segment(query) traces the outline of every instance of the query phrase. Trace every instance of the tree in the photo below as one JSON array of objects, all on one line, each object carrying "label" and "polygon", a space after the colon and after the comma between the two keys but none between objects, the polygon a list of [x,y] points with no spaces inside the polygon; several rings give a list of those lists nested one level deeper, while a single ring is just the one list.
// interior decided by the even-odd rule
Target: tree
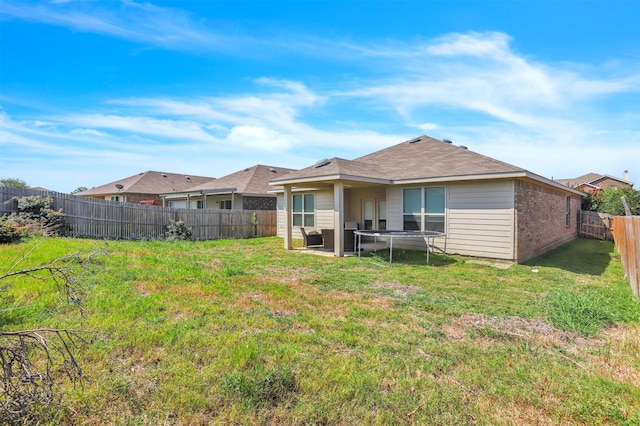
[{"label": "tree", "polygon": [[[90,342],[96,337],[96,333],[89,331],[48,328],[29,329],[31,330],[9,331],[0,329],[0,421],[10,424],[24,424],[40,421],[43,414],[56,399],[54,385],[60,373],[75,383],[86,378],[83,370],[74,353],[78,344]],[[9,269],[0,275],[0,295],[5,294],[17,283],[27,279],[38,280],[44,283],[53,283],[68,302],[80,306],[84,291],[83,278],[98,251],[78,252],[58,258],[47,264],[23,268],[21,267],[29,256],[42,242],[24,253],[17,259],[9,263]]]},{"label": "tree", "polygon": [[0,178],[0,186],[11,188],[30,189],[30,186],[24,181],[20,179],[14,178]]},{"label": "tree", "polygon": [[74,194],[88,190],[88,188],[84,186],[80,186],[71,192],[71,194]]},{"label": "tree", "polygon": [[633,215],[640,215],[640,191],[634,189],[630,187],[620,188],[611,187],[600,191],[594,196],[598,201],[598,211],[606,214],[624,216],[625,212],[621,197],[625,197]]}]

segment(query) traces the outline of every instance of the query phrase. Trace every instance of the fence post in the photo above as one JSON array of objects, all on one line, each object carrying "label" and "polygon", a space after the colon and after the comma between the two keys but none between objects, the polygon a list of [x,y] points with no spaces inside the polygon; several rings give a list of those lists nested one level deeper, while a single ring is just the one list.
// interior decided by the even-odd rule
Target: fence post
[{"label": "fence post", "polygon": [[124,237],[124,203],[121,203],[120,210],[120,239],[123,239]]}]

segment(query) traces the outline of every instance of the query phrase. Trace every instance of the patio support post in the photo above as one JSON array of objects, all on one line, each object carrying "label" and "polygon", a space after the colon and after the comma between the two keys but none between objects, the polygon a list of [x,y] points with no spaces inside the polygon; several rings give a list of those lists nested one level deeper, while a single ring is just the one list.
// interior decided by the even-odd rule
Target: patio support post
[{"label": "patio support post", "polygon": [[344,182],[340,181],[334,183],[334,226],[335,230],[334,233],[334,253],[336,257],[344,257],[344,230],[343,232],[344,224]]},{"label": "patio support post", "polygon": [[292,218],[291,209],[292,201],[291,203],[292,191],[290,185],[284,185],[284,198],[283,202],[284,214],[284,224],[285,228],[284,233],[284,248],[288,250],[293,250],[292,239]]}]

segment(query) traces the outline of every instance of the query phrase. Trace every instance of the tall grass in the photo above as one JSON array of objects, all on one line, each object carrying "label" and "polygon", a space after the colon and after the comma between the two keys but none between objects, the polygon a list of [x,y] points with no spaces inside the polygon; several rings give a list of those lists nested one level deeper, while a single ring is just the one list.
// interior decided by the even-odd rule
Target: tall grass
[{"label": "tall grass", "polygon": [[[528,264],[499,269],[463,257],[433,255],[428,266],[423,253],[406,252],[391,267],[375,258],[332,258],[285,251],[277,238],[196,242],[110,242],[96,272],[86,280],[89,287],[84,318],[38,282],[24,281],[0,298],[0,326],[5,330],[51,325],[100,331],[105,339],[81,350],[80,359],[93,381],[81,388],[63,382],[64,405],[54,412],[50,423],[63,424],[514,424],[640,424],[640,304],[634,300],[612,244],[580,239]],[[83,248],[105,246],[105,242],[56,238],[49,240],[27,260],[36,263]],[[27,246],[0,246],[0,266]]]}]

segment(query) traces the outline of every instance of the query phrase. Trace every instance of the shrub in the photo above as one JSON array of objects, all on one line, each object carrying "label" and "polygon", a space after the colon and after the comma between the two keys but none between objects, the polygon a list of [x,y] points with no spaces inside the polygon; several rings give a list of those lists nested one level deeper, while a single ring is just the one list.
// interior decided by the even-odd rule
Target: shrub
[{"label": "shrub", "polygon": [[52,209],[54,200],[50,197],[44,197],[35,195],[18,198],[18,214],[11,217],[12,222],[23,228],[29,233],[60,234],[64,233],[65,227],[65,216],[61,209],[56,211]]},{"label": "shrub", "polygon": [[18,243],[24,238],[26,234],[24,228],[21,227],[12,220],[11,221],[11,217],[16,215],[7,216],[5,215],[0,218],[0,244],[7,244]]},{"label": "shrub", "polygon": [[167,241],[172,241],[193,240],[193,236],[192,229],[186,225],[184,221],[180,220],[176,221],[171,220],[171,224],[167,226],[167,232],[165,233],[165,237]]}]

